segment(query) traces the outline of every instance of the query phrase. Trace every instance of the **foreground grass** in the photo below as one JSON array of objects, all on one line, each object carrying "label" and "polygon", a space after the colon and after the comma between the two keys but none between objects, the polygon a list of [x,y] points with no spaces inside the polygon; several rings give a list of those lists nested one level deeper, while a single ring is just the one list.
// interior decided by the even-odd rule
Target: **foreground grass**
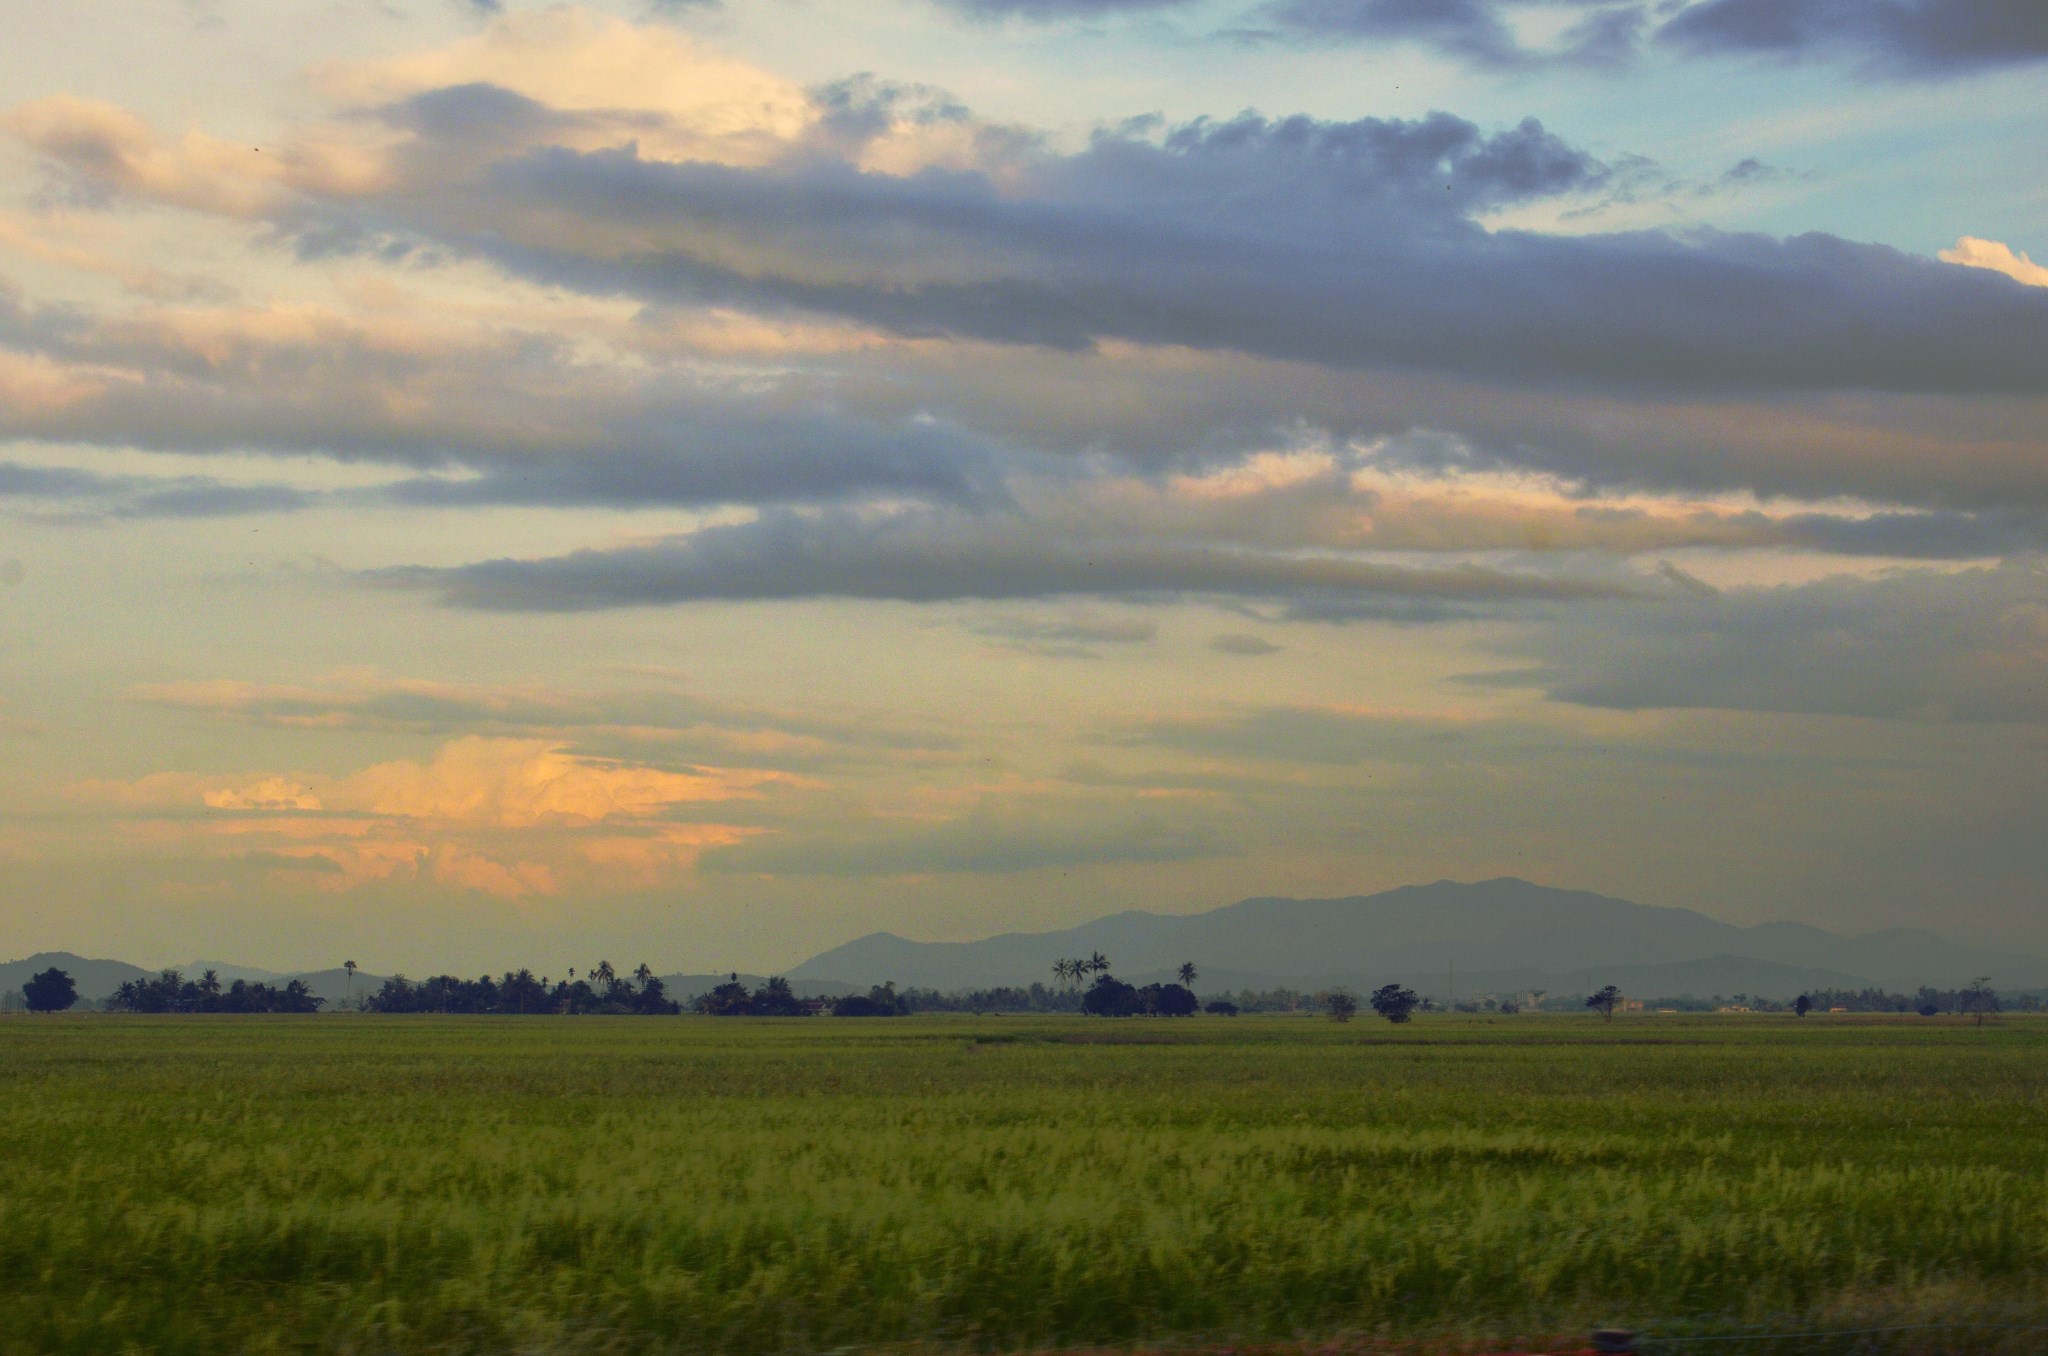
[{"label": "foreground grass", "polygon": [[818,1351],[883,1345],[986,1348],[1259,1341],[1345,1334],[1352,1340],[1543,1338],[1614,1318],[1664,1331],[1722,1330],[1747,1322],[1902,1323],[1993,1313],[2009,1322],[2048,1322],[2047,1024],[1720,1017],[1440,1019],[1402,1029],[1281,1019],[1106,1023],[1059,1019],[731,1022],[696,1019],[81,1018],[0,1020],[0,1352]]}]

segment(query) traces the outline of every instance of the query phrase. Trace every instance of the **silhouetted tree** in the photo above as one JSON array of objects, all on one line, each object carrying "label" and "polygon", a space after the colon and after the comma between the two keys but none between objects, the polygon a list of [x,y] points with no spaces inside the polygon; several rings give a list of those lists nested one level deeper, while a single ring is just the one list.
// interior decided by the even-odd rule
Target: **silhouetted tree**
[{"label": "silhouetted tree", "polygon": [[2000,1004],[1987,976],[1979,976],[1962,991],[1959,1010],[1973,1016],[1976,1025],[1981,1027],[1988,1017],[2001,1011]]},{"label": "silhouetted tree", "polygon": [[1338,989],[1327,994],[1324,1000],[1324,1006],[1332,1020],[1339,1023],[1348,1023],[1356,1013],[1359,1005],[1356,997],[1346,990]]},{"label": "silhouetted tree", "polygon": [[1198,1000],[1192,992],[1180,984],[1148,984],[1138,991],[1143,1012],[1153,1015],[1174,1017],[1193,1015],[1199,1008]]},{"label": "silhouetted tree", "polygon": [[884,985],[873,986],[866,995],[852,994],[838,999],[832,1006],[833,1015],[844,1017],[892,1017],[900,1014],[902,1008],[892,980]]},{"label": "silhouetted tree", "polygon": [[770,1016],[787,1016],[800,1015],[803,1011],[803,1004],[795,996],[787,979],[778,976],[769,978],[753,995],[752,1008],[753,1015]]},{"label": "silhouetted tree", "polygon": [[1798,996],[1793,1005],[1795,1016],[1802,1018],[1810,1011],[1813,1005],[1811,998],[1803,993]]},{"label": "silhouetted tree", "polygon": [[1191,961],[1184,961],[1178,968],[1177,975],[1180,985],[1191,990],[1198,976],[1197,966]]},{"label": "silhouetted tree", "polygon": [[1391,1023],[1400,1024],[1409,1021],[1420,1001],[1415,992],[1396,983],[1389,983],[1375,990],[1368,1001],[1376,1013]]},{"label": "silhouetted tree", "polygon": [[1130,1016],[1142,1011],[1142,1001],[1136,988],[1104,972],[1098,975],[1094,983],[1083,996],[1083,1010],[1092,1016]]},{"label": "silhouetted tree", "polygon": [[1589,1008],[1600,1012],[1606,1020],[1611,1021],[1614,1010],[1621,1000],[1622,996],[1616,985],[1609,984],[1586,998],[1585,1005]]},{"label": "silhouetted tree", "polygon": [[1205,1011],[1213,1015],[1235,1017],[1240,1012],[1237,1005],[1227,1000],[1215,1000],[1205,1005]]},{"label": "silhouetted tree", "polygon": [[77,1002],[76,984],[67,972],[54,966],[26,980],[22,989],[24,1002],[31,1012],[54,1012],[67,1010]]}]

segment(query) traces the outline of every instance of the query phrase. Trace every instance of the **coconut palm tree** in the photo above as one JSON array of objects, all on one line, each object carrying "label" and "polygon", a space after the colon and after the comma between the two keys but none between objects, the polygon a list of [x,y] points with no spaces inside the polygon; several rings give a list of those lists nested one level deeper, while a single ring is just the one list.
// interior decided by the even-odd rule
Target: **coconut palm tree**
[{"label": "coconut palm tree", "polygon": [[1066,987],[1069,973],[1069,961],[1063,957],[1058,959],[1053,963],[1052,970],[1061,988]]},{"label": "coconut palm tree", "polygon": [[1178,969],[1178,979],[1182,986],[1191,989],[1198,975],[1197,967],[1190,960],[1181,964]]},{"label": "coconut palm tree", "polygon": [[353,997],[352,986],[353,976],[357,969],[357,964],[351,959],[344,961],[343,968],[346,973],[347,1001],[352,1004]]},{"label": "coconut palm tree", "polygon": [[1086,964],[1088,971],[1098,974],[1108,973],[1111,964],[1101,951],[1095,950]]}]

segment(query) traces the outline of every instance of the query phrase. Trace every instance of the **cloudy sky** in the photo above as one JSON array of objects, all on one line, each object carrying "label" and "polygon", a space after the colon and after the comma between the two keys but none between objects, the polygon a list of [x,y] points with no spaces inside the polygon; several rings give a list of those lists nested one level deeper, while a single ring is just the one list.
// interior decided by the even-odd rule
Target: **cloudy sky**
[{"label": "cloudy sky", "polygon": [[1064,925],[1128,906],[1192,912],[1255,893],[1334,894],[1507,873],[1750,921],[1789,917],[1849,931],[1904,925],[2048,953],[2048,122],[2048,13],[2037,0],[382,0],[76,0],[12,13],[0,70],[0,954],[60,948],[132,959],[422,970],[590,961],[769,970],[876,928],[939,939]]}]

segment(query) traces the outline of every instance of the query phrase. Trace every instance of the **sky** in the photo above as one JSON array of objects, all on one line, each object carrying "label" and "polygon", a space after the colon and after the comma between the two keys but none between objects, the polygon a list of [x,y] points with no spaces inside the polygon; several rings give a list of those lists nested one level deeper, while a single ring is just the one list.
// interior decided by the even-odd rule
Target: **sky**
[{"label": "sky", "polygon": [[1129,907],[1191,913],[1253,895],[1348,895],[1422,881],[1515,875],[1749,923],[1788,918],[1852,933],[1901,925],[2048,955],[2048,12],[2035,0],[309,0],[77,0],[13,13],[0,63],[0,950],[415,973],[593,962],[769,972],[871,930],[939,940],[1066,926]]}]

